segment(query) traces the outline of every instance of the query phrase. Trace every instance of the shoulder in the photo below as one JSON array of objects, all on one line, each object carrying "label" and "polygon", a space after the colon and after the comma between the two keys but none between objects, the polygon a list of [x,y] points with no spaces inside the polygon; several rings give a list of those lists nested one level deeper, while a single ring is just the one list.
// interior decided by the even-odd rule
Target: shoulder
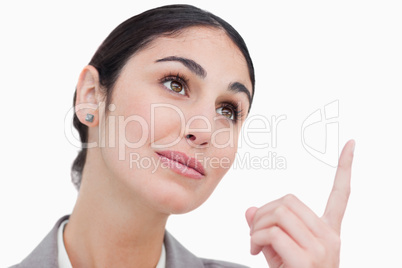
[{"label": "shoulder", "polygon": [[[164,239],[164,243],[166,250],[166,268],[177,267],[206,268],[246,268],[246,266],[229,262],[219,260],[200,258],[193,254],[183,246],[166,230]],[[57,267],[57,231],[61,223],[69,217],[65,216],[58,220],[54,227],[38,246],[33,250],[31,254],[27,257],[19,264],[9,267],[12,268],[24,268],[33,267],[50,268]]]},{"label": "shoulder", "polygon": [[249,268],[246,266],[234,263],[224,261],[209,259],[201,259],[203,263],[205,268]]},{"label": "shoulder", "polygon": [[20,263],[10,267],[11,268],[29,268],[34,267],[49,268],[58,267],[57,256],[57,232],[60,225],[64,220],[68,219],[68,215],[59,219],[56,223],[53,228],[48,234],[32,252]]},{"label": "shoulder", "polygon": [[246,266],[229,262],[219,260],[200,258],[196,256],[188,250],[182,245],[167,231],[165,233],[164,243],[166,250],[166,268],[175,267],[181,267],[204,268],[246,268]]}]

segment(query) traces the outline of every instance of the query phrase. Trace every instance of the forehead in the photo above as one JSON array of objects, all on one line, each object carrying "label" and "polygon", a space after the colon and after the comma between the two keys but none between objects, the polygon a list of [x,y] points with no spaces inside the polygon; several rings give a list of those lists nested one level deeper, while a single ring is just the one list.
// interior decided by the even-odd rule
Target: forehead
[{"label": "forehead", "polygon": [[173,35],[158,37],[149,44],[143,49],[137,52],[129,61],[135,61],[137,66],[142,66],[143,68],[159,59],[171,56],[178,56],[190,59],[201,65],[207,72],[207,78],[212,78],[221,77],[221,79],[228,79],[243,83],[250,91],[252,87],[247,63],[242,53],[235,43],[233,42],[223,30],[215,28],[203,27],[189,27]]}]

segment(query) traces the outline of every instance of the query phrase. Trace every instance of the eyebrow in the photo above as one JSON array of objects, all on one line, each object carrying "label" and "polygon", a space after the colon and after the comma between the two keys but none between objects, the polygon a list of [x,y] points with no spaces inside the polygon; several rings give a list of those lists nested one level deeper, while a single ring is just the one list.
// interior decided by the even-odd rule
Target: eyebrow
[{"label": "eyebrow", "polygon": [[181,57],[174,56],[170,56],[160,59],[156,60],[156,62],[176,61],[181,63],[186,67],[192,72],[196,74],[198,76],[202,78],[205,78],[207,75],[207,73],[205,69],[200,65],[194,61],[193,60]]},{"label": "eyebrow", "polygon": [[250,108],[251,104],[251,96],[250,92],[242,83],[236,82],[235,83],[231,83],[228,88],[229,90],[234,92],[237,93],[242,92],[246,94],[248,99],[249,105]]},{"label": "eyebrow", "polygon": [[[192,72],[198,76],[202,78],[204,78],[208,75],[206,71],[201,65],[194,61],[190,59],[176,56],[170,56],[160,59],[156,60],[156,62],[162,62],[173,61],[180,62]],[[249,108],[251,105],[251,96],[250,92],[243,84],[238,82],[234,82],[229,85],[228,90],[233,92],[236,93],[242,92],[246,94],[249,102]]]}]

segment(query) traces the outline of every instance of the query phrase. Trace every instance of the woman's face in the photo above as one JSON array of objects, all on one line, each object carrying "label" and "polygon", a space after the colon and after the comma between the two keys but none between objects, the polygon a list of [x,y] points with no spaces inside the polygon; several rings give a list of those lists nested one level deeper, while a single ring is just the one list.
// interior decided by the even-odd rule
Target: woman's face
[{"label": "woman's face", "polygon": [[111,102],[115,106],[108,111],[105,123],[106,134],[102,137],[101,148],[101,155],[104,162],[104,174],[109,174],[111,184],[121,190],[120,194],[126,198],[132,198],[164,213],[183,213],[194,209],[203,203],[210,195],[234,161],[240,129],[249,108],[252,87],[246,62],[243,55],[237,47],[223,31],[201,27],[192,27],[173,37],[159,37],[148,46],[129,59],[116,82]]}]

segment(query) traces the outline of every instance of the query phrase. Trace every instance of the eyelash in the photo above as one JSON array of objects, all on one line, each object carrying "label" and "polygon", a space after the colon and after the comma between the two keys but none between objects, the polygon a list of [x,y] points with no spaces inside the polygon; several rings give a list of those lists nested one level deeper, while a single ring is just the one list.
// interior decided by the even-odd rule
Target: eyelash
[{"label": "eyelash", "polygon": [[[164,77],[158,81],[165,87],[163,84],[167,82],[176,82],[180,83],[183,87],[184,91],[189,91],[188,84],[189,79],[185,76],[179,73],[178,72],[175,76],[171,73],[168,74],[163,76]],[[239,110],[239,106],[237,103],[229,101],[230,102],[224,103],[218,109],[230,108],[232,110],[234,119],[228,119],[234,121],[236,124],[239,120],[239,119],[243,117],[243,110]],[[175,94],[184,95],[169,89],[167,89],[171,92]]]},{"label": "eyelash", "polygon": [[243,117],[243,110],[239,110],[238,104],[233,102],[229,102],[227,103],[223,103],[221,107],[218,107],[221,109],[226,108],[230,108],[233,112],[233,116],[234,118],[229,120],[233,120],[236,124],[239,120],[239,119]]},{"label": "eyelash", "polygon": [[[187,92],[188,90],[188,82],[189,80],[183,75],[179,73],[178,73],[175,75],[171,74],[173,73],[168,73],[170,74],[164,75],[164,76],[161,80],[160,78],[160,82],[162,85],[167,82],[171,82],[173,81],[178,82],[182,85],[184,90]],[[180,94],[180,93],[175,92],[171,90],[169,90],[175,93]]]}]

